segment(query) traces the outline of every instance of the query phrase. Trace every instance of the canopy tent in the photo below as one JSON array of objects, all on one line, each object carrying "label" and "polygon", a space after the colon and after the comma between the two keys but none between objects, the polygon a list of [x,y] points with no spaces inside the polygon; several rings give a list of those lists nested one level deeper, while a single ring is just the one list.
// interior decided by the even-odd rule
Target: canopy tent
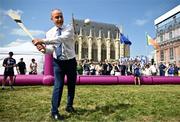
[{"label": "canopy tent", "polygon": [[[18,63],[20,60],[20,58],[23,58],[24,62],[26,63],[27,73],[30,71],[29,64],[30,66],[31,60],[33,57],[36,61],[38,65],[37,71],[38,69],[38,74],[41,74],[43,72],[44,56],[41,52],[38,51],[34,45],[30,42],[26,42],[24,43],[23,43],[13,46],[0,47],[0,74],[3,74],[4,70],[4,69],[3,65],[2,67],[3,61],[7,56],[8,58],[8,54],[11,50],[14,53],[13,58],[16,59],[16,63]],[[17,74],[16,70],[15,69],[15,74]]]}]

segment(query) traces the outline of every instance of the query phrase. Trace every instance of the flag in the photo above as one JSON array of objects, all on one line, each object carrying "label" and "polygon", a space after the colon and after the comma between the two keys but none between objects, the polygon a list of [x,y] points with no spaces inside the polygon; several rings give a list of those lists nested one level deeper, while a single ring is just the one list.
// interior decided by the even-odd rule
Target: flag
[{"label": "flag", "polygon": [[129,39],[121,33],[120,34],[120,42],[126,44],[131,45],[132,44],[130,40],[129,42]]},{"label": "flag", "polygon": [[146,35],[147,43],[148,45],[152,45],[155,49],[160,48],[156,40],[151,38],[147,33]]}]

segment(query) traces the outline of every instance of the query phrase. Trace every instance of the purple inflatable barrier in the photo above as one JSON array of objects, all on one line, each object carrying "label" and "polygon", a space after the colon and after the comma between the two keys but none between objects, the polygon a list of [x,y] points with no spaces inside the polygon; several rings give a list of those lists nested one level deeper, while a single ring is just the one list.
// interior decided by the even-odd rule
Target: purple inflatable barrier
[{"label": "purple inflatable barrier", "polygon": [[45,57],[44,72],[44,75],[53,75],[51,76],[55,75],[53,73],[53,65],[52,67],[53,63],[52,65],[53,59],[53,55],[49,54],[46,54]]},{"label": "purple inflatable barrier", "polygon": [[[15,79],[14,80],[14,85],[18,86],[27,85],[43,85],[43,81],[42,83],[43,79],[44,76],[43,75],[16,75]],[[0,78],[0,84],[2,84],[3,75],[1,75]],[[6,82],[6,85],[9,85],[9,77]]]},{"label": "purple inflatable barrier", "polygon": [[152,85],[153,84],[153,80],[151,76],[142,76],[140,79],[142,85]]},{"label": "purple inflatable barrier", "polygon": [[176,76],[154,76],[152,77],[153,83],[154,84],[180,84],[180,77]]},{"label": "purple inflatable barrier", "polygon": [[51,75],[44,75],[42,83],[43,85],[47,85],[50,86],[54,84],[54,77]]},{"label": "purple inflatable barrier", "polygon": [[[54,77],[51,75],[16,75],[14,81],[14,85],[17,86],[32,85],[43,85],[52,86],[54,83]],[[0,75],[0,85],[2,85],[2,83],[3,75]],[[76,84],[79,84],[79,76],[77,76],[77,80]],[[9,77],[6,82],[6,85],[9,85]],[[65,84],[67,84],[67,79],[65,76]]]},{"label": "purple inflatable barrier", "polygon": [[118,76],[118,84],[124,85],[133,84],[134,84],[134,76]]},{"label": "purple inflatable barrier", "polygon": [[105,85],[118,84],[118,77],[116,76],[111,76],[97,75],[80,75],[79,78],[79,84],[84,85]]},{"label": "purple inflatable barrier", "polygon": [[43,81],[42,83],[43,80],[43,77],[45,76],[41,75],[17,75],[15,81],[14,85],[22,86],[23,85],[43,85]]},{"label": "purple inflatable barrier", "polygon": [[[46,54],[45,57],[44,71],[44,75],[17,75],[15,79],[15,85],[53,85],[54,81],[53,70],[52,64],[53,60],[53,56],[50,54]],[[134,76],[105,76],[101,75],[97,76],[93,75],[92,76],[88,75],[88,76],[79,75],[78,77],[77,75],[77,80],[76,84],[82,84],[99,85],[103,85],[122,84],[134,84]],[[142,76],[141,80],[141,84],[180,84],[180,77],[176,76],[178,77],[163,76],[165,77],[159,76],[153,76],[155,77],[149,76]],[[0,85],[3,78],[2,74],[1,76],[0,74]],[[65,84],[67,84],[67,80],[65,77]]]}]

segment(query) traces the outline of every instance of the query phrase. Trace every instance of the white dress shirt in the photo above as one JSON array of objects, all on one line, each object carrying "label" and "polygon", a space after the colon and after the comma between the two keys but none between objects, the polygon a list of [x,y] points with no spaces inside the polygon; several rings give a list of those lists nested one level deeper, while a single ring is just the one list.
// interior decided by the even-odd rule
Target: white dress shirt
[{"label": "white dress shirt", "polygon": [[57,58],[55,53],[55,49],[61,42],[63,45],[63,50],[62,52],[64,56],[59,60],[68,60],[73,58],[76,57],[75,52],[75,47],[74,34],[74,30],[72,25],[68,25],[66,26],[62,26],[61,29],[62,29],[61,31],[61,35],[57,36],[58,30],[57,32],[58,27],[55,26],[49,30],[46,34],[46,39],[43,39],[44,42],[46,46],[46,53],[53,53],[53,57],[56,58]]}]

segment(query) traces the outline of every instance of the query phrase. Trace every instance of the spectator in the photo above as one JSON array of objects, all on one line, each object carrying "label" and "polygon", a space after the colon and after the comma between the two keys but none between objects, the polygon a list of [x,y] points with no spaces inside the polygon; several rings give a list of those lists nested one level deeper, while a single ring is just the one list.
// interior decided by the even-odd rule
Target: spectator
[{"label": "spectator", "polygon": [[96,71],[95,66],[92,62],[89,67],[90,67],[90,75],[96,75]]},{"label": "spectator", "polygon": [[123,76],[125,76],[126,71],[126,67],[124,63],[122,63],[120,64],[121,74]]},{"label": "spectator", "polygon": [[18,62],[17,66],[17,70],[18,74],[22,74],[22,75],[26,74],[26,65],[24,61],[23,62],[23,58],[20,58],[20,62]]},{"label": "spectator", "polygon": [[179,69],[175,63],[174,66],[174,76],[178,76]]},{"label": "spectator", "polygon": [[115,62],[114,67],[115,75],[118,76],[116,75],[121,75],[121,73],[120,70],[121,72],[120,65],[117,64],[119,63]]},{"label": "spectator", "polygon": [[133,65],[131,60],[129,63],[128,61],[127,68],[127,75],[132,75],[132,67]]},{"label": "spectator", "polygon": [[82,65],[80,61],[78,61],[77,64],[77,73],[78,75],[82,75],[83,73],[83,69]]},{"label": "spectator", "polygon": [[134,80],[135,86],[138,82],[138,85],[141,85],[140,80],[141,73],[140,72],[140,64],[138,63],[136,63],[134,69]]},{"label": "spectator", "polygon": [[146,76],[150,76],[151,74],[150,68],[148,63],[147,65],[144,66],[144,75]]},{"label": "spectator", "polygon": [[95,66],[96,74],[97,75],[102,75],[102,69],[103,71],[102,64],[101,62],[99,63]]},{"label": "spectator", "polygon": [[89,75],[90,73],[90,66],[88,62],[89,61],[85,59],[83,63],[83,75]]},{"label": "spectator", "polygon": [[107,61],[109,60],[105,59],[105,63],[103,65],[103,75],[110,75],[111,69],[112,71],[112,65]]},{"label": "spectator", "polygon": [[155,63],[150,66],[150,71],[152,76],[156,76],[158,71]]},{"label": "spectator", "polygon": [[166,66],[161,62],[159,66],[160,77],[161,76],[165,76]]},{"label": "spectator", "polygon": [[30,61],[32,61],[30,64],[30,70],[29,74],[37,74],[37,63],[36,63],[34,58]]},{"label": "spectator", "polygon": [[6,89],[5,88],[5,84],[8,76],[9,76],[10,80],[9,84],[11,88],[12,91],[14,89],[13,85],[14,79],[14,68],[16,65],[16,61],[13,57],[13,52],[9,52],[9,57],[5,58],[3,62],[3,66],[5,67],[3,80],[2,81],[2,90]]},{"label": "spectator", "polygon": [[167,70],[168,74],[168,76],[174,76],[174,66],[171,64],[169,64],[169,66]]},{"label": "spectator", "polygon": [[115,75],[115,64],[112,64],[112,69],[110,73],[110,75]]}]

